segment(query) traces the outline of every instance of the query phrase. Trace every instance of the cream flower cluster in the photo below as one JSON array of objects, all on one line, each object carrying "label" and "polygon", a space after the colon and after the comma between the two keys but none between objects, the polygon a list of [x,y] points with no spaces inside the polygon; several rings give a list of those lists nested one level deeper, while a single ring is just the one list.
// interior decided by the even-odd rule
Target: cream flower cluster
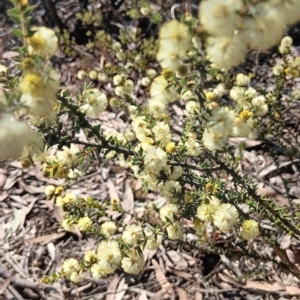
[{"label": "cream flower cluster", "polygon": [[234,115],[235,115],[234,111],[226,107],[222,107],[213,111],[207,123],[208,127],[204,130],[202,139],[204,146],[208,149],[212,151],[218,150],[222,150],[225,146],[232,131],[234,120]]},{"label": "cream flower cluster", "polygon": [[[170,119],[169,114],[167,109],[169,104],[177,100],[180,97],[174,88],[163,75],[158,75],[153,81],[150,87],[150,99],[147,106],[147,113],[149,117],[137,115],[136,110],[132,106],[130,109],[132,120],[132,127],[139,144],[136,148],[137,152],[143,150],[143,169],[135,165],[131,166],[136,177],[144,183],[146,187],[154,191],[160,190],[165,197],[171,199],[176,192],[180,191],[181,187],[175,180],[181,177],[183,171],[181,167],[171,167],[167,164],[168,160],[168,153],[174,153],[176,146],[172,139]],[[164,180],[164,182],[159,182],[159,177],[162,171],[167,176],[169,180]]]},{"label": "cream flower cluster", "polygon": [[253,239],[258,236],[259,232],[259,227],[258,223],[254,220],[247,220],[243,223],[240,234],[243,239],[247,241],[249,241]]},{"label": "cream flower cluster", "polygon": [[[248,87],[250,84],[250,78],[246,75],[240,73],[236,77],[236,85],[231,89],[230,94],[235,99],[241,100],[241,94],[245,94],[248,95],[243,97],[245,101],[237,102],[235,108],[223,107],[219,107],[218,103],[214,101],[218,98],[228,93],[228,91],[222,83],[218,84],[213,90],[203,90],[206,97],[205,105],[211,113],[207,120],[205,128],[202,135],[202,143],[205,148],[212,151],[221,150],[225,147],[228,141],[229,137],[237,136],[244,137],[255,138],[255,135],[252,129],[254,124],[252,116],[261,116],[267,113],[268,109],[264,96],[260,96],[253,88]],[[200,109],[200,106],[197,95],[190,90],[183,89],[180,98],[187,102],[186,107],[187,112],[192,115]],[[197,136],[194,132],[189,132],[188,137],[185,143],[186,153],[190,156],[196,156],[200,155],[202,151],[200,142],[197,140]]]},{"label": "cream flower cluster", "polygon": [[294,78],[298,78],[300,75],[300,57],[292,55],[290,49],[292,45],[293,41],[291,37],[287,36],[285,36],[281,41],[281,43],[279,47],[279,51],[284,57],[284,59],[282,63],[280,63],[276,64],[273,68],[273,74],[276,76],[284,76],[288,75],[290,77]]},{"label": "cream flower cluster", "polygon": [[143,232],[141,227],[137,225],[133,224],[131,225],[127,225],[125,229],[122,234],[122,239],[125,243],[133,246],[134,245],[140,240],[143,238]]},{"label": "cream flower cluster", "polygon": [[181,93],[181,99],[185,101],[186,101],[186,103],[185,107],[187,112],[191,114],[194,113],[196,112],[194,111],[199,111],[200,107],[198,96],[193,92],[190,90],[183,89]]},{"label": "cream flower cluster", "polygon": [[104,271],[105,272],[101,275],[104,276],[114,273],[119,266],[122,258],[122,255],[119,246],[118,242],[113,240],[108,240],[110,241],[101,241],[98,247],[97,252],[97,262],[98,266],[101,266]]},{"label": "cream flower cluster", "polygon": [[84,277],[78,260],[73,258],[69,258],[64,261],[62,269],[65,274],[68,275],[70,280],[75,283],[78,283],[82,281]]},{"label": "cream flower cluster", "polygon": [[[255,119],[259,118],[267,114],[269,109],[268,106],[268,101],[274,98],[271,93],[262,96],[258,91],[250,86],[250,77],[241,73],[236,75],[235,85],[230,89],[229,94],[230,98],[236,103],[234,109],[223,107],[219,108],[217,105],[211,109],[211,114],[207,121],[207,126],[203,133],[202,140],[204,147],[212,151],[222,150],[227,143],[229,137],[246,137],[254,140],[257,136],[254,130],[255,124]],[[209,104],[210,99],[217,97],[217,91],[211,92],[206,92]]]},{"label": "cream flower cluster", "polygon": [[122,74],[118,74],[113,77],[113,82],[115,86],[115,87],[114,91],[116,95],[120,97],[124,97],[126,95],[130,95],[133,93],[134,89],[134,82],[130,79],[128,79],[126,74],[124,73]]},{"label": "cream flower cluster", "polygon": [[176,204],[172,203],[168,203],[161,207],[159,213],[160,218],[165,224],[166,222],[166,229],[168,236],[171,240],[182,240],[183,238],[183,228],[179,220],[177,220],[173,217],[179,212],[178,206]]},{"label": "cream flower cluster", "polygon": [[288,25],[295,23],[300,19],[300,2],[296,0],[285,1],[281,0],[268,0],[253,4],[249,2],[245,5],[243,0],[205,0],[200,3],[199,10],[199,15],[200,21],[204,28],[211,36],[207,42],[207,56],[216,66],[227,70],[234,66],[238,65],[243,59],[248,48],[253,49],[267,49],[276,44],[283,35]]},{"label": "cream flower cluster", "polygon": [[22,93],[21,102],[25,107],[31,116],[34,125],[37,126],[43,124],[47,127],[52,122],[56,121],[56,113],[55,109],[56,99],[56,95],[59,90],[60,86],[59,78],[57,72],[47,64],[39,65],[31,56],[36,53],[44,58],[42,59],[49,59],[54,55],[58,47],[58,39],[53,30],[45,27],[36,27],[32,36],[28,40],[28,53],[29,57],[26,57],[22,62],[22,66],[25,71],[24,76],[20,81],[19,86]]},{"label": "cream flower cluster", "polygon": [[159,35],[159,49],[157,54],[157,58],[162,68],[166,69],[170,71],[176,71],[180,69],[185,58],[187,50],[189,50],[191,45],[191,38],[189,34],[189,30],[188,26],[174,19],[162,25]]},{"label": "cream flower cluster", "polygon": [[29,153],[31,154],[34,150],[35,153],[41,153],[44,148],[44,143],[41,137],[38,133],[31,131],[29,127],[23,122],[19,121],[14,118],[4,118],[0,120],[0,145],[1,143],[0,152],[0,159],[17,159]]},{"label": "cream flower cluster", "polygon": [[107,96],[103,93],[102,93],[96,88],[89,88],[91,89],[86,89],[83,94],[83,102],[81,106],[79,107],[79,111],[80,111],[90,117],[97,117],[106,110],[108,103]]},{"label": "cream flower cluster", "polygon": [[[236,110],[247,110],[251,112],[253,116],[260,117],[265,115],[268,111],[268,106],[266,96],[260,94],[257,90],[249,86],[250,81],[247,75],[242,74],[238,74],[236,78],[236,82],[235,86],[233,86],[229,92],[231,99],[235,101],[236,106]],[[253,121],[251,117],[245,119],[250,126]],[[252,131],[249,127],[249,133]],[[271,94],[266,95],[271,97]]]},{"label": "cream flower cluster", "polygon": [[141,257],[141,256],[137,250],[133,249],[128,251],[127,250],[126,256],[124,256],[121,262],[121,265],[123,269],[126,273],[136,275],[140,273],[143,269],[145,265],[145,262],[143,257]]},{"label": "cream flower cluster", "polygon": [[[97,262],[93,264],[92,265],[90,269],[91,273],[94,278],[99,279],[113,273],[117,270],[120,265],[122,259],[122,255],[118,242],[113,240],[105,241],[101,241],[99,245],[97,250],[96,257]],[[93,261],[94,259],[89,258],[90,261]]]},{"label": "cream flower cluster", "polygon": [[221,203],[219,199],[213,196],[212,195],[208,203],[202,203],[197,209],[197,218],[206,223],[207,222],[212,222],[220,230],[224,232],[228,232],[237,222],[239,217],[237,209],[232,205],[228,203]]},{"label": "cream flower cluster", "polygon": [[[85,216],[76,220],[73,218],[69,217],[65,217],[61,223],[61,227],[66,231],[73,232],[71,231],[78,230],[82,232],[86,232],[89,231],[92,227],[93,226],[93,222],[90,217],[86,216]],[[58,206],[62,204],[56,202],[56,203]]]},{"label": "cream flower cluster", "polygon": [[121,266],[126,273],[131,274],[138,274],[143,268],[145,263],[143,257],[141,257],[137,250],[134,249],[126,251],[125,255],[122,255],[118,242],[113,240],[108,241],[101,241],[98,247],[96,255],[92,252],[86,253],[85,257],[85,261],[89,263],[92,262],[96,262],[91,265],[90,270],[93,278],[99,279],[113,273]]},{"label": "cream flower cluster", "polygon": [[[119,241],[110,239],[101,241],[96,252],[92,251],[88,251],[85,253],[84,260],[89,266],[92,276],[97,279],[104,277],[115,272],[121,266],[125,272],[129,274],[138,274],[143,268],[145,264],[144,259],[137,250],[137,248],[144,244],[146,249],[152,250],[156,250],[161,243],[161,236],[149,228],[148,227],[144,233],[140,225],[132,224],[126,226]],[[101,232],[107,237],[112,237],[115,233],[117,229],[115,222],[111,221],[104,221],[101,226]],[[75,222],[69,219],[65,219],[65,230],[71,230],[75,228],[74,226],[79,227],[81,219],[87,219],[87,217],[82,217],[75,225]],[[119,243],[126,244],[126,248],[121,251]],[[66,229],[67,225],[70,227]]]},{"label": "cream flower cluster", "polygon": [[143,228],[140,226],[135,224],[131,224],[126,226],[122,234],[121,238],[123,242],[130,246],[135,246],[139,244],[143,244],[146,240],[145,248],[151,250],[156,250],[159,246],[161,243],[161,236],[158,236],[148,228]]},{"label": "cream flower cluster", "polygon": [[78,163],[79,159],[80,150],[79,149],[75,144],[71,144],[69,148],[65,146],[63,146],[62,150],[58,150],[55,155],[51,156],[46,156],[42,167],[43,169],[43,175],[50,178],[66,178],[68,175],[71,168],[72,168]]},{"label": "cream flower cluster", "polygon": [[155,119],[159,120],[164,119],[168,115],[167,110],[167,105],[178,100],[179,96],[174,87],[170,85],[167,79],[162,75],[158,75],[153,81],[150,87],[150,98],[148,102],[148,108],[149,112]]},{"label": "cream flower cluster", "polygon": [[[57,196],[56,198],[56,202],[55,202],[57,206],[62,208],[66,205],[71,204],[75,204],[78,199],[78,197],[73,193],[66,193],[66,195],[64,196]],[[46,194],[46,191],[45,192]]]},{"label": "cream flower cluster", "polygon": [[101,232],[107,237],[113,236],[117,230],[117,227],[115,222],[111,221],[106,221],[101,224]]},{"label": "cream flower cluster", "polygon": [[[100,242],[96,255],[92,252],[86,253],[85,257],[85,261],[89,263],[93,263],[90,268],[91,273],[93,278],[99,279],[113,273],[120,267],[128,274],[138,274],[144,267],[145,263],[143,258],[135,248],[127,250],[122,254],[118,241],[112,240],[104,241],[106,240]],[[127,242],[135,242],[142,237],[141,232],[141,228],[136,225],[128,225],[124,232],[122,236],[123,242],[125,238]]]},{"label": "cream flower cluster", "polygon": [[54,55],[58,48],[58,39],[54,31],[46,27],[41,26],[43,27],[37,27],[33,28],[34,34],[28,39],[29,47],[29,53],[34,52],[40,55],[45,57],[47,59],[51,58]]},{"label": "cream flower cluster", "polygon": [[151,232],[147,232],[149,233],[146,233],[146,240],[147,240],[145,245],[145,249],[152,250],[157,250],[161,244],[162,240],[162,236],[160,235],[156,235]]},{"label": "cream flower cluster", "polygon": [[21,99],[21,103],[26,107],[32,118],[34,125],[38,126],[45,123],[45,126],[49,126],[52,121],[53,123],[56,119],[56,112],[54,107],[56,102],[56,95],[59,90],[60,85],[59,78],[57,72],[53,69],[47,69],[45,66],[45,70],[39,71],[30,71],[26,72],[24,76],[21,80],[19,85],[22,93]]},{"label": "cream flower cluster", "polygon": [[202,147],[197,138],[196,134],[192,132],[189,132],[188,135],[188,137],[184,145],[186,148],[186,154],[193,157],[196,157],[200,155],[202,151]]}]

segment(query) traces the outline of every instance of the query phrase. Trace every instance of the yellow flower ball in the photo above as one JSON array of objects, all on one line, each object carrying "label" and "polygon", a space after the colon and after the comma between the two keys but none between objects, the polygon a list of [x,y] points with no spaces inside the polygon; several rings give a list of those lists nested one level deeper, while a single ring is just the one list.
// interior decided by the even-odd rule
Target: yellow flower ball
[{"label": "yellow flower ball", "polygon": [[247,241],[248,241],[256,237],[259,233],[259,227],[258,223],[254,220],[247,220],[243,223],[242,227],[241,234],[240,232],[242,238]]}]

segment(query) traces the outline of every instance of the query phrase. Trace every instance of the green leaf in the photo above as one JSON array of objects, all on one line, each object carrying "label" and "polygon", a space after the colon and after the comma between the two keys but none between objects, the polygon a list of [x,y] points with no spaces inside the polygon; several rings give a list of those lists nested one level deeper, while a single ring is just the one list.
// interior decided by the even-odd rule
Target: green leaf
[{"label": "green leaf", "polygon": [[89,131],[87,137],[88,138],[90,138],[94,136],[94,133],[91,131]]},{"label": "green leaf", "polygon": [[12,32],[14,34],[18,37],[21,38],[23,37],[23,33],[21,29],[17,28],[15,29],[13,29]]},{"label": "green leaf", "polygon": [[166,221],[166,223],[172,223],[172,221],[166,216],[164,216]]},{"label": "green leaf", "polygon": [[56,174],[58,170],[58,166],[54,167],[53,171],[53,175],[55,175]]},{"label": "green leaf", "polygon": [[14,22],[14,23],[18,24],[22,24],[21,23],[19,15],[10,15],[10,17]]},{"label": "green leaf", "polygon": [[93,127],[95,131],[99,132],[100,130],[101,125],[99,124],[97,125],[96,125]]},{"label": "green leaf", "polygon": [[180,84],[184,86],[186,85],[186,80],[187,79],[183,78],[180,80]]},{"label": "green leaf", "polygon": [[9,16],[14,15],[19,15],[20,13],[20,9],[18,7],[14,7],[16,8],[13,8],[9,10],[7,11],[9,12],[7,12]]},{"label": "green leaf", "polygon": [[28,5],[23,12],[23,13],[27,14],[25,13],[31,12],[37,7],[33,5]]},{"label": "green leaf", "polygon": [[78,162],[80,166],[82,163],[83,163],[84,159],[83,155],[82,157],[79,158],[79,162]]}]

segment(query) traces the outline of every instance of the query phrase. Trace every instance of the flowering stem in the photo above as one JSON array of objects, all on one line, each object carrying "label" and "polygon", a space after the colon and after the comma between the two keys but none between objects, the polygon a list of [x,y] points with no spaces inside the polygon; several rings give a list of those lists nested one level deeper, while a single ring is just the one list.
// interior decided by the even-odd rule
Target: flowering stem
[{"label": "flowering stem", "polygon": [[[84,114],[79,111],[77,106],[69,103],[68,100],[63,97],[58,95],[57,97],[59,101],[61,101],[64,105],[66,107],[75,115],[77,116],[81,124],[86,128],[92,131],[93,134],[98,138],[101,143],[101,145],[93,144],[88,144],[86,145],[91,146],[99,148],[99,147],[103,148],[107,148],[108,150],[112,150],[117,151],[124,154],[135,156],[135,152],[125,148],[119,146],[115,146],[106,141],[105,137],[101,135],[101,133],[90,124],[86,119]],[[82,142],[77,142],[82,144],[84,143]]]},{"label": "flowering stem", "polygon": [[249,195],[252,199],[256,201],[263,206],[263,208],[267,210],[274,217],[279,220],[280,220],[283,225],[282,228],[287,231],[286,228],[287,228],[294,233],[299,237],[300,237],[300,230],[298,229],[287,220],[285,219],[273,208],[267,203],[261,199],[261,197],[256,194],[256,190],[248,184],[245,181],[236,171],[229,167],[223,162],[216,157],[212,155],[209,151],[205,150],[206,154],[217,163],[221,166],[220,167],[233,177],[234,182],[238,184],[242,184],[244,188],[248,191]]},{"label": "flowering stem", "polygon": [[[98,131],[86,120],[85,116],[82,112],[78,111],[78,107],[75,105],[69,103],[64,97],[58,96],[59,101],[61,101],[64,105],[66,107],[75,115],[77,116],[81,124],[92,131],[95,136],[100,140],[102,144],[100,145],[92,143],[88,143],[77,140],[76,143],[97,148],[107,148],[108,150],[112,150],[118,152],[118,153],[122,153],[127,155],[136,156],[135,152],[126,148],[119,146],[115,146],[111,144],[106,140],[104,136],[101,135],[99,131]],[[190,169],[202,172],[215,171],[220,170],[220,167],[208,168],[200,168],[196,165],[189,164],[187,163],[183,163],[176,161],[169,160],[167,164],[175,166],[180,166],[184,168]]]},{"label": "flowering stem", "polygon": [[202,172],[207,172],[216,171],[220,170],[220,167],[210,168],[200,168],[196,165],[189,164],[187,163],[183,163],[176,161],[168,161],[168,165],[179,166],[190,169]]}]

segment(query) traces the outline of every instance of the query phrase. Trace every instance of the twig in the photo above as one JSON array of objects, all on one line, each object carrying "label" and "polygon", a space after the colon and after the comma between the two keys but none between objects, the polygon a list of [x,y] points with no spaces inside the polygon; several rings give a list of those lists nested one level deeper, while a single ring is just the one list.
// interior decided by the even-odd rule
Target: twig
[{"label": "twig", "polygon": [[77,295],[78,295],[85,290],[90,288],[92,286],[92,282],[89,282],[89,283],[83,286],[79,287],[76,289],[72,289],[71,294],[72,296]]},{"label": "twig", "polygon": [[14,299],[19,300],[24,300],[24,299],[13,286],[9,285],[7,289],[8,289],[8,290],[14,297]]},{"label": "twig", "polygon": [[[135,153],[136,152],[130,150],[123,147],[118,147],[111,144],[105,139],[105,137],[100,134],[100,132],[95,129],[86,119],[84,114],[79,111],[77,106],[72,104],[68,102],[68,100],[63,97],[58,95],[57,97],[59,101],[63,103],[65,107],[69,108],[72,113],[78,117],[80,123],[86,128],[92,131],[93,134],[98,138],[101,143],[101,144],[96,146],[99,148],[100,147],[107,148],[108,150],[112,150],[117,151],[124,154],[130,155],[134,155]],[[82,143],[84,142],[79,142]]]},{"label": "twig", "polygon": [[[9,253],[7,253],[4,258],[6,261],[7,262],[11,265],[16,272],[23,277],[27,277],[27,275],[23,270],[19,264],[13,260],[14,259],[10,257]],[[1,271],[0,274],[1,276]]]},{"label": "twig", "polygon": [[45,10],[49,12],[51,16],[52,20],[57,27],[62,31],[66,28],[65,26],[59,17],[57,13],[55,5],[53,1],[51,0],[42,0],[42,2],[45,8]]},{"label": "twig", "polygon": [[226,289],[222,289],[220,290],[214,289],[192,289],[195,291],[202,293],[215,294],[220,293],[218,294],[223,293],[237,292],[241,290],[240,289],[234,288],[230,288]]},{"label": "twig", "polygon": [[170,165],[177,166],[181,166],[181,167],[190,169],[202,172],[209,172],[216,171],[220,170],[220,167],[208,168],[200,168],[196,165],[194,165],[187,163],[183,163],[175,161],[168,161],[169,166]]},{"label": "twig", "polygon": [[[12,275],[8,277],[7,277],[5,281],[4,281],[0,287],[0,295],[2,295],[9,285],[11,281],[11,280],[13,277],[13,275]],[[1,279],[0,283],[2,281]]]},{"label": "twig", "polygon": [[[50,285],[46,285],[38,282],[34,282],[28,279],[18,277],[14,277],[11,279],[11,283],[16,286],[22,288],[29,288],[35,290],[43,290],[47,292],[54,291],[58,292],[57,288],[54,287]],[[6,279],[7,278],[13,275],[12,274],[12,273],[2,266],[0,266],[0,276]]]},{"label": "twig", "polygon": [[220,255],[221,260],[223,265],[231,270],[238,278],[242,278],[243,276],[243,275],[240,270],[236,267],[232,265],[229,259],[229,258],[222,254],[223,255]]}]

